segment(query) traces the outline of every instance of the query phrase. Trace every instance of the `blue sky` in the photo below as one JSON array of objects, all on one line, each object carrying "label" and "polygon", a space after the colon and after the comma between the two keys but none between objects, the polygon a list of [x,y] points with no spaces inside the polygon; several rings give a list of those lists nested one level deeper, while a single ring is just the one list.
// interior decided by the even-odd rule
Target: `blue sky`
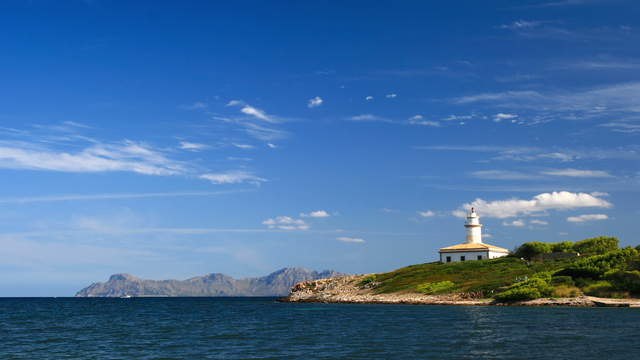
[{"label": "blue sky", "polygon": [[282,267],[293,266],[357,273],[379,272],[437,259],[438,248],[464,241],[461,213],[475,205],[482,218],[487,242],[510,249],[525,241],[564,241],[602,235],[619,236],[623,245],[638,245],[636,225],[640,185],[640,7],[633,1],[562,0],[425,2],[421,1],[210,2],[206,1],[7,1],[0,3],[0,74],[0,296],[72,295],[77,289],[121,271],[152,279],[185,278],[216,271],[238,277],[263,275]]}]

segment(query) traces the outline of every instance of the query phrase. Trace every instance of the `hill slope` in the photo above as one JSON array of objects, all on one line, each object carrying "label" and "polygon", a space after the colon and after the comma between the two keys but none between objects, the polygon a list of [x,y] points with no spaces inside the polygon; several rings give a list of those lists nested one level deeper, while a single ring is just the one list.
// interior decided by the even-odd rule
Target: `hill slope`
[{"label": "hill slope", "polygon": [[215,273],[183,280],[144,280],[129,274],[113,274],[108,281],[95,283],[77,292],[76,297],[104,297],[143,296],[282,296],[287,294],[294,284],[306,281],[345,275],[344,274],[329,270],[319,272],[299,267],[295,268],[284,268],[268,275],[263,277],[253,278],[235,279],[227,275]]}]

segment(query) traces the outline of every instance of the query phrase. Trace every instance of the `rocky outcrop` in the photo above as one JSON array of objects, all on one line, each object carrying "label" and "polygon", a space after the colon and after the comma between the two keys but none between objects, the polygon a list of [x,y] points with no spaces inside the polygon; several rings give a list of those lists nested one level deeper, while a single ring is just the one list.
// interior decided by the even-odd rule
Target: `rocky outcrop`
[{"label": "rocky outcrop", "polygon": [[640,299],[610,299],[585,296],[570,298],[546,298],[524,301],[505,303],[500,303],[490,299],[474,299],[462,294],[426,295],[418,293],[393,293],[383,294],[375,293],[372,287],[359,284],[367,275],[353,275],[303,282],[295,285],[288,296],[279,300],[285,302],[313,302],[336,303],[367,303],[390,304],[419,304],[442,305],[489,305],[512,306],[560,306],[593,307],[597,306],[612,307],[640,307]]},{"label": "rocky outcrop", "polygon": [[129,274],[113,274],[107,282],[95,283],[79,291],[75,296],[82,297],[165,296],[169,297],[186,296],[281,296],[286,295],[294,284],[306,281],[339,276],[344,274],[329,270],[320,272],[310,270],[299,267],[282,269],[263,277],[253,278],[235,279],[227,275],[215,273],[183,280],[145,280]]}]

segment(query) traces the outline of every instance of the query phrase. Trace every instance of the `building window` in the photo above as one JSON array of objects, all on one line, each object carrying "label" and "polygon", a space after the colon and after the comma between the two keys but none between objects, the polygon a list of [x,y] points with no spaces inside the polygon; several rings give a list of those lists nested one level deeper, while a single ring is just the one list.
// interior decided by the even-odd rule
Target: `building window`
[{"label": "building window", "polygon": [[477,258],[477,260],[482,260],[483,256],[482,258],[482,255],[478,255]]},{"label": "building window", "polygon": [[460,261],[465,261],[465,256],[461,256],[460,259]]},{"label": "building window", "polygon": [[451,256],[447,256],[446,258],[446,262],[448,263],[451,262]]}]

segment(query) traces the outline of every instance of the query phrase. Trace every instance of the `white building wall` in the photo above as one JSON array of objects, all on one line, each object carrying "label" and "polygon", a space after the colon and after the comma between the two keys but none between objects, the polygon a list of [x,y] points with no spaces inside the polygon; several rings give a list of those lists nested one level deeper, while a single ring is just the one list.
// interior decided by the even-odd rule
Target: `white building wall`
[{"label": "white building wall", "polygon": [[489,251],[489,255],[488,255],[490,259],[492,259],[507,256],[508,254],[509,253],[497,252],[493,251]]},{"label": "white building wall", "polygon": [[447,263],[446,259],[449,255],[451,258],[451,262],[457,262],[461,261],[461,257],[463,256],[465,257],[465,261],[469,261],[478,260],[478,256],[482,256],[482,260],[490,258],[489,251],[469,251],[467,252],[450,252],[440,253],[440,262]]}]

